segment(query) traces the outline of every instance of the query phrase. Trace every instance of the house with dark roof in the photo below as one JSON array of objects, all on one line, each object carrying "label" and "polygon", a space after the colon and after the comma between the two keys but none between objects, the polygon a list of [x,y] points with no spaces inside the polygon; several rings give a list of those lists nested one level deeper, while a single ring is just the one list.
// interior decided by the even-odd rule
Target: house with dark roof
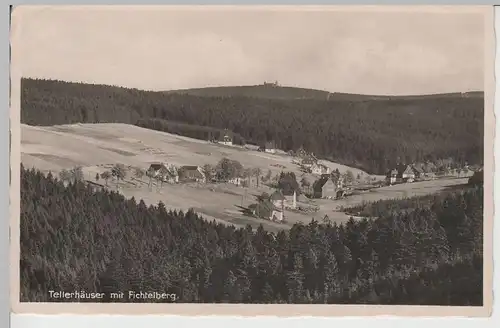
[{"label": "house with dark roof", "polygon": [[424,175],[424,171],[422,166],[418,165],[411,165],[411,167],[415,176],[415,179],[421,179]]},{"label": "house with dark roof", "polygon": [[332,179],[330,175],[323,175],[320,179],[316,180],[313,186],[313,194],[314,198],[321,198],[336,199],[343,194],[343,189],[342,185],[340,181],[336,181],[336,182]]},{"label": "house with dark roof", "polygon": [[262,199],[257,204],[253,204],[248,207],[252,214],[260,218],[279,222],[283,221],[284,217],[283,213],[283,209],[276,207],[270,199]]},{"label": "house with dark roof", "polygon": [[167,169],[165,165],[162,163],[152,163],[146,172],[146,176],[157,177],[163,168],[165,170]]},{"label": "house with dark roof", "polygon": [[175,166],[171,165],[168,166],[162,163],[152,163],[146,172],[146,176],[152,178],[157,179],[161,177],[165,183],[166,182],[173,183],[178,182],[178,174],[177,170]]},{"label": "house with dark roof", "polygon": [[410,183],[415,181],[415,173],[411,165],[406,165],[402,164],[404,165],[399,165],[397,169],[398,173],[397,180],[404,183]]},{"label": "house with dark roof", "polygon": [[199,182],[204,183],[206,182],[206,178],[202,168],[198,166],[183,166],[179,168],[179,177],[180,181],[185,182]]},{"label": "house with dark roof", "polygon": [[273,194],[270,195],[270,200],[274,206],[280,209],[283,209],[285,205],[285,197],[281,191],[280,190],[276,190]]}]

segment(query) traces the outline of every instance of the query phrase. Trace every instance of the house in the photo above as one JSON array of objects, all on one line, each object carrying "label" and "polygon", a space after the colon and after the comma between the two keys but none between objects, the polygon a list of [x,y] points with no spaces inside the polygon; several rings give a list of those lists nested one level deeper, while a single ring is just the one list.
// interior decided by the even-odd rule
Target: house
[{"label": "house", "polygon": [[411,165],[407,165],[401,164],[403,165],[398,165],[397,169],[398,173],[397,178],[397,182],[409,183],[414,182],[415,178],[415,174],[413,169]]},{"label": "house", "polygon": [[271,201],[273,205],[279,209],[283,209],[285,205],[285,197],[281,191],[280,190],[276,190],[270,197],[270,201]]},{"label": "house", "polygon": [[206,182],[206,178],[202,168],[198,166],[183,166],[179,168],[179,179],[184,182],[200,182],[204,183]]},{"label": "house", "polygon": [[389,170],[386,175],[386,179],[387,183],[391,185],[395,183],[396,183],[397,179],[398,171],[395,169],[391,169],[393,170]]},{"label": "house", "polygon": [[282,209],[275,206],[270,199],[264,199],[255,204],[249,205],[249,209],[252,213],[254,215],[261,218],[273,221],[281,222],[284,218],[283,211]]},{"label": "house", "polygon": [[238,177],[234,177],[236,178],[230,178],[227,182],[231,184],[233,184],[237,186],[240,186],[242,182],[242,178]]},{"label": "house", "polygon": [[150,177],[155,178],[159,175],[162,170],[167,170],[166,166],[162,163],[152,163],[146,172],[146,176]]},{"label": "house", "polygon": [[415,178],[415,179],[419,179],[423,178],[424,174],[424,171],[422,167],[417,165],[411,165],[411,167],[413,171]]},{"label": "house", "polygon": [[220,141],[221,144],[230,146],[233,145],[233,139],[227,131],[227,129],[221,140]]},{"label": "house", "polygon": [[341,181],[336,182],[328,175],[324,175],[314,183],[313,188],[313,194],[314,198],[323,198],[336,199],[339,190],[340,192],[343,188]]},{"label": "house", "polygon": [[301,166],[307,169],[311,169],[313,166],[317,161],[312,157],[307,157],[301,160]]},{"label": "house", "polygon": [[274,141],[269,141],[268,143],[267,141],[264,147],[264,151],[267,153],[275,154],[276,152],[276,145]]},{"label": "house", "polygon": [[146,176],[151,178],[156,179],[160,178],[160,174],[163,181],[164,182],[173,183],[177,183],[179,180],[177,169],[175,166],[171,165],[168,166],[162,163],[152,163],[146,172]]},{"label": "house", "polygon": [[330,168],[322,164],[318,163],[313,163],[313,165],[311,167],[311,172],[314,174],[321,175],[326,174],[330,174]]}]

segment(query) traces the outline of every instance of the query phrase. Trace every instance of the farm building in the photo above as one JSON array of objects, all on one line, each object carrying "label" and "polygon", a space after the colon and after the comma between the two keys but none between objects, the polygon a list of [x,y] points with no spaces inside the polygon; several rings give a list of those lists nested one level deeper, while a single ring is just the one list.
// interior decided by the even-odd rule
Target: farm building
[{"label": "farm building", "polygon": [[221,144],[230,146],[233,145],[233,139],[231,135],[226,131],[226,132],[222,137],[220,141]]},{"label": "farm building", "polygon": [[316,180],[313,186],[313,194],[314,198],[323,198],[336,199],[340,194],[341,196],[343,190],[342,185],[340,181],[334,182],[332,178],[328,175],[323,175],[320,179]]},{"label": "farm building", "polygon": [[411,165],[401,165],[397,167],[398,172],[397,181],[402,182],[406,182],[410,183],[415,181],[415,172],[412,167]]},{"label": "farm building", "polygon": [[417,165],[411,165],[411,169],[412,169],[415,176],[415,179],[419,179],[423,177],[424,176],[424,172],[422,167]]},{"label": "farm building", "polygon": [[270,199],[273,205],[278,208],[282,210],[285,206],[285,201],[286,199],[282,192],[280,190],[276,190],[270,197]]},{"label": "farm building", "polygon": [[311,172],[318,175],[329,174],[330,172],[330,168],[322,164],[318,163],[314,163],[311,168]]},{"label": "farm building", "polygon": [[268,143],[267,141],[264,147],[264,151],[267,153],[270,153],[275,154],[276,152],[276,145],[274,141],[269,141]]},{"label": "farm building", "polygon": [[392,169],[391,171],[390,169],[386,175],[386,179],[387,183],[392,184],[396,183],[398,174],[398,171],[396,169]]},{"label": "farm building", "polygon": [[157,179],[161,177],[162,177],[164,182],[166,182],[173,183],[178,182],[179,179],[177,169],[173,166],[172,165],[167,167],[165,164],[161,163],[152,163],[146,172],[146,176]]},{"label": "farm building", "polygon": [[200,182],[204,183],[206,182],[206,178],[202,168],[198,166],[182,166],[179,170],[179,179],[184,182]]},{"label": "farm building", "polygon": [[231,184],[233,184],[237,186],[240,186],[242,183],[242,178],[238,177],[234,177],[236,178],[230,178],[227,182]]},{"label": "farm building", "polygon": [[408,165],[400,164],[394,169],[389,171],[386,176],[386,180],[391,184],[398,183],[409,183],[414,182],[416,178],[420,178],[422,175],[422,170],[416,168],[412,165]]},{"label": "farm building", "polygon": [[312,169],[310,168],[314,167],[312,166],[318,162],[312,157],[308,157],[303,159],[302,158],[301,164],[304,168],[308,169]]},{"label": "farm building", "polygon": [[281,222],[284,218],[282,209],[275,206],[273,204],[269,199],[260,200],[257,204],[253,204],[249,206],[249,210],[255,215],[260,218],[266,219],[268,220]]},{"label": "farm building", "polygon": [[146,172],[146,174],[147,176],[156,177],[159,175],[162,170],[167,170],[166,166],[162,163],[152,163]]}]

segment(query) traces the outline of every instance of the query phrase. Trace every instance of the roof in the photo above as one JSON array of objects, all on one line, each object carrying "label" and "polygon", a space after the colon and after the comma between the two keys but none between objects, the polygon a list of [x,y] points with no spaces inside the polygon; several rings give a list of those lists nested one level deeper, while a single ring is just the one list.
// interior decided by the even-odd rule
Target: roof
[{"label": "roof", "polygon": [[410,168],[411,170],[411,166],[410,165],[400,164],[399,164],[396,169],[399,175],[402,175],[406,170]]},{"label": "roof", "polygon": [[331,180],[329,176],[327,178],[326,175],[322,175],[322,177],[314,182],[313,187],[313,189],[317,191],[323,188],[324,185],[330,180]]},{"label": "roof", "polygon": [[423,171],[422,167],[418,166],[412,165],[412,169],[418,173],[423,173]]},{"label": "roof", "polygon": [[150,168],[154,169],[156,171],[160,170],[163,167],[165,167],[164,164],[160,163],[152,163],[150,166]]},{"label": "roof", "polygon": [[281,212],[281,210],[277,208],[268,200],[264,200],[256,204],[250,205],[249,208],[255,208],[255,214],[262,217],[266,217],[268,218],[272,215],[272,211],[277,211]]},{"label": "roof", "polygon": [[184,170],[192,171],[196,170],[196,171],[200,168],[197,166],[183,166],[179,169]]},{"label": "roof", "polygon": [[281,191],[277,190],[270,196],[271,201],[272,200],[285,200],[285,198]]},{"label": "roof", "polygon": [[301,194],[300,193],[297,197],[297,201],[302,202],[308,202],[309,200],[305,195]]}]

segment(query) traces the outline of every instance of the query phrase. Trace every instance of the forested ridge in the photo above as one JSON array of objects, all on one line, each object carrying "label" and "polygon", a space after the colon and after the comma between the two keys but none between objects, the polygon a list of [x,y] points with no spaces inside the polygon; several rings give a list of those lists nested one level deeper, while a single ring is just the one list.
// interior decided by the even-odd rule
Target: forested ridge
[{"label": "forested ridge", "polygon": [[384,174],[398,162],[412,163],[450,158],[460,163],[481,164],[483,157],[483,141],[484,99],[476,94],[470,97],[447,95],[431,97],[417,97],[386,99],[355,100],[336,98],[329,100],[307,99],[268,99],[239,96],[225,97],[208,97],[162,92],[152,92],[118,87],[46,80],[22,79],[22,91],[21,122],[32,125],[50,125],[80,123],[115,122],[141,125],[150,128],[162,126],[171,130],[175,124],[176,133],[206,136],[202,129],[210,127],[220,130],[229,129],[243,140],[256,144],[274,140],[278,147],[286,151],[296,150],[302,146],[319,157],[362,169],[370,173]]},{"label": "forested ridge", "polygon": [[21,301],[50,301],[48,291],[125,292],[130,290],[175,293],[181,302],[313,303],[456,305],[482,306],[483,187],[479,185],[466,190],[445,192],[421,202],[419,198],[394,202],[392,207],[377,219],[351,220],[343,225],[332,224],[326,220],[294,225],[289,231],[268,232],[263,229],[241,228],[206,221],[193,212],[170,211],[161,203],[157,206],[146,206],[143,200],[127,199],[115,192],[94,190],[80,181],[66,185],[51,175],[46,176],[38,170],[21,167],[21,259],[20,263]]}]

